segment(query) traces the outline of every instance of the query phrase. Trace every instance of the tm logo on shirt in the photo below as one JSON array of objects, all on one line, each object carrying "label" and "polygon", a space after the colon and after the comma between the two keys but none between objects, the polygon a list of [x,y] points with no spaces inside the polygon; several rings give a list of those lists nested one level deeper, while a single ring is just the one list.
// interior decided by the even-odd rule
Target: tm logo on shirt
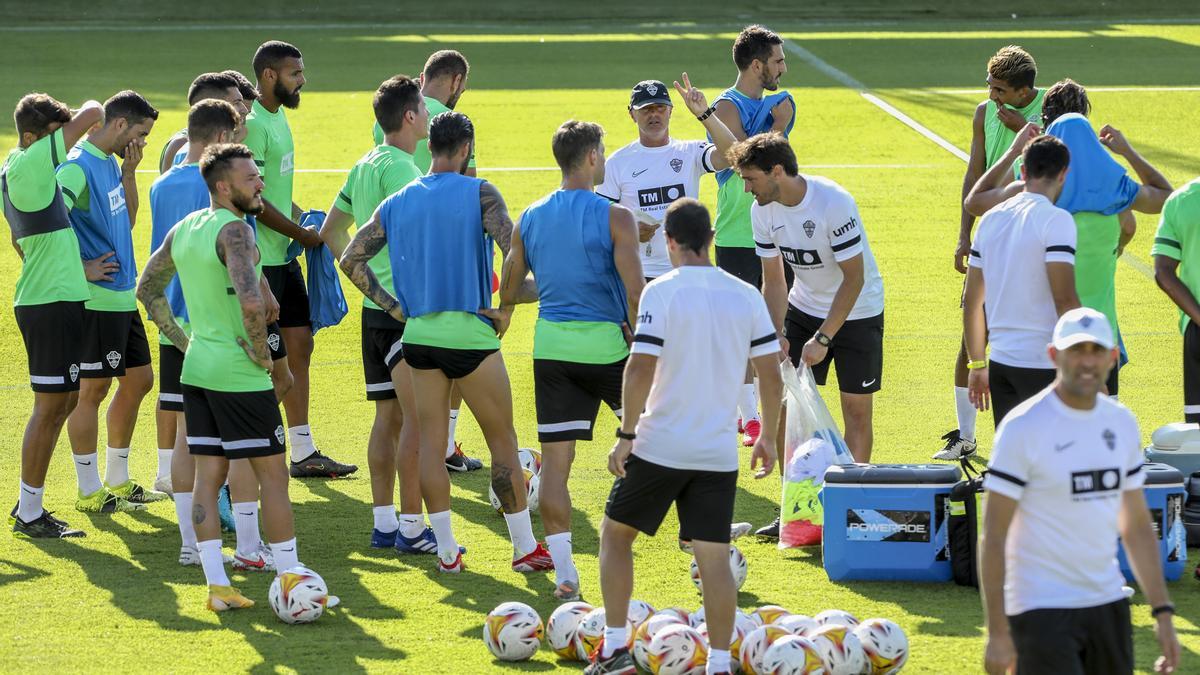
[{"label": "tm logo on shirt", "polygon": [[1120,468],[1105,468],[1086,471],[1072,472],[1071,477],[1071,494],[1077,496],[1095,495],[1099,497],[1109,496],[1100,493],[1114,493],[1120,488]]},{"label": "tm logo on shirt", "polygon": [[639,206],[643,208],[660,206],[669,204],[685,196],[685,188],[683,184],[674,185],[638,190]]},{"label": "tm logo on shirt", "polygon": [[286,154],[281,158],[280,167],[280,174],[289,174],[293,172],[294,168],[294,151]]},{"label": "tm logo on shirt", "polygon": [[108,196],[110,207],[110,212],[113,216],[126,207],[125,193],[123,186],[119,185],[109,192]]}]

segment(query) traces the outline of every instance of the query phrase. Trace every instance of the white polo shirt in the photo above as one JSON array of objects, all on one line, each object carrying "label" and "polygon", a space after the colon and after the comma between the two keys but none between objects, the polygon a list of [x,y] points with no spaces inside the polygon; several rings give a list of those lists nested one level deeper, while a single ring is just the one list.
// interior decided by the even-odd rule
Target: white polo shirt
[{"label": "white polo shirt", "polygon": [[747,360],[781,351],[766,304],[758,289],[717,268],[709,266],[681,266],[647,284],[641,297],[638,320],[631,353],[658,356],[654,378],[645,410],[638,423],[632,453],[642,459],[668,468],[728,472],[737,470],[739,462],[736,421],[738,392],[744,379]]},{"label": "white polo shirt", "polygon": [[968,264],[982,271],[985,287],[985,302],[990,358],[1004,365],[1023,368],[1051,369],[1055,367],[1046,352],[1058,317],[1046,270],[1046,263],[1064,263],[1074,265],[1077,232],[1075,222],[1068,212],[1055,206],[1047,197],[1036,193],[1023,192],[990,209],[980,220],[970,252]]},{"label": "white polo shirt", "polygon": [[[699,199],[699,181],[704,174],[714,172],[711,161],[715,146],[705,141],[672,139],[666,146],[646,147],[636,140],[614,152],[606,161],[604,182],[596,188],[595,192],[636,212],[640,210],[662,223],[668,206],[676,200],[685,197]],[[672,270],[666,247],[664,230],[660,225],[649,242],[640,244],[643,272],[647,278],[655,278]]]},{"label": "white polo shirt", "polygon": [[1138,424],[1130,410],[1106,395],[1099,395],[1093,410],[1083,411],[1066,406],[1051,387],[1016,407],[999,426],[984,487],[991,492],[1017,500],[1018,504],[1005,544],[1005,605],[1008,616],[1045,608],[1073,609],[1098,606],[1123,599],[1123,578],[1117,564],[1118,516],[1123,491],[1142,489],[1145,479]]},{"label": "white polo shirt", "polygon": [[794,272],[794,282],[788,297],[789,304],[807,314],[823,319],[828,316],[834,298],[845,277],[838,263],[863,255],[864,284],[847,320],[875,317],[884,311],[884,293],[882,281],[853,197],[835,182],[823,177],[803,175],[807,188],[804,198],[794,207],[775,202],[762,206],[755,201],[751,207],[751,218],[757,255],[764,258],[783,256]]}]

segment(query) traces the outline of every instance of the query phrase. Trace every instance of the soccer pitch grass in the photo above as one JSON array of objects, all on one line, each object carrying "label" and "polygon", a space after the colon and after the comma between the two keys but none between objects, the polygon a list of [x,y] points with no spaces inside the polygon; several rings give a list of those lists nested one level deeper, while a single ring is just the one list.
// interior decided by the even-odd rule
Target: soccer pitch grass
[{"label": "soccer pitch grass", "polygon": [[[513,574],[504,523],[487,504],[487,471],[453,476],[456,535],[470,550],[464,575],[437,575],[432,557],[404,557],[369,549],[370,497],[364,449],[374,408],[363,400],[357,290],[344,281],[351,312],[341,325],[318,334],[313,362],[312,425],[319,448],[362,469],[352,480],[291,482],[301,559],[321,573],[344,604],[311,626],[285,626],[267,608],[268,575],[234,575],[235,583],[260,604],[252,610],[216,615],[205,610],[202,572],[177,566],[178,535],[170,503],[154,504],[145,513],[87,517],[73,511],[75,483],[64,433],[50,470],[47,506],[89,533],[86,539],[31,543],[0,536],[0,582],[9,611],[0,620],[0,671],[351,672],[453,673],[578,670],[544,649],[529,663],[494,662],[479,637],[484,614],[502,601],[526,601],[546,620],[553,609],[552,576]],[[684,70],[712,98],[735,77],[728,50],[738,28],[759,17],[736,14],[716,24],[714,3],[700,3],[709,10],[704,23],[639,24],[644,10],[625,22],[593,20],[586,25],[422,24],[416,33],[392,15],[384,28],[339,4],[333,24],[260,29],[240,22],[223,32],[220,11],[186,25],[175,14],[107,30],[56,20],[26,31],[0,27],[0,101],[8,107],[27,91],[44,91],[73,104],[133,87],[162,111],[141,169],[153,171],[161,143],[184,124],[186,86],[198,72],[234,67],[247,72],[254,47],[269,37],[288,40],[304,50],[308,81],[299,110],[288,112],[297,146],[296,200],[306,208],[328,208],[349,166],[370,147],[371,94],[381,80],[398,72],[416,74],[431,50],[458,48],[472,61],[470,88],[458,107],[476,121],[480,174],[500,187],[513,215],[558,185],[548,139],[560,122],[573,117],[602,123],[612,152],[637,134],[625,111],[630,86],[644,78],[672,81]],[[885,386],[875,402],[876,462],[925,462],[954,422],[950,372],[960,333],[960,278],[950,263],[957,234],[963,161],[874,105],[829,70],[791,50],[783,85],[795,95],[799,111],[792,140],[805,172],[829,176],[854,194],[886,284]],[[1200,25],[1095,19],[807,25],[777,12],[761,17],[784,36],[958,148],[968,147],[972,107],[982,98],[985,60],[999,47],[1013,42],[1028,48],[1040,64],[1039,86],[1070,76],[1092,89],[1094,125],[1115,124],[1177,186],[1200,173],[1200,141],[1194,131],[1200,81],[1195,72]],[[978,594],[953,584],[830,583],[816,551],[777,551],[773,545],[742,539],[750,570],[738,606],[774,603],[808,615],[830,607],[895,620],[905,629],[912,645],[908,673],[977,672],[984,644]],[[1143,216],[1117,274],[1119,312],[1132,363],[1122,371],[1122,399],[1138,416],[1145,440],[1154,428],[1183,417],[1177,313],[1150,277],[1149,251],[1157,218]],[[611,479],[604,462],[616,420],[602,411],[594,442],[580,444],[572,478],[575,550],[586,599],[600,605],[596,532]],[[657,537],[637,544],[635,596],[658,606],[698,607],[700,599],[688,577],[689,557],[677,550],[671,516]],[[0,312],[0,426],[7,440],[3,489],[15,488],[20,436],[31,404],[24,354],[11,311]],[[530,351],[536,309],[520,307],[502,347],[512,381],[517,433],[523,446],[536,447]],[[1200,602],[1193,580],[1171,583],[1187,672],[1200,670]],[[773,517],[779,489],[775,480],[757,481],[742,473],[735,518],[761,525]],[[149,484],[155,463],[154,393],[146,399],[133,444],[132,475]],[[1158,654],[1145,601],[1139,594],[1133,611],[1138,666],[1147,670]],[[141,206],[135,237],[139,262],[148,257],[150,172],[138,175]],[[478,428],[465,410],[457,434],[470,454],[487,458]],[[0,253],[0,287],[12,289],[20,262],[11,250]],[[699,138],[703,129],[680,107],[672,128],[675,137]],[[991,448],[990,414],[979,416],[981,448]],[[1185,14],[1185,3],[1155,8],[1160,17]],[[702,199],[713,209],[716,183],[703,180]],[[12,126],[3,124],[0,144],[14,146]],[[154,13],[156,6],[138,2],[132,10]],[[537,20],[525,2],[522,20]],[[91,12],[85,20],[112,25]]]}]

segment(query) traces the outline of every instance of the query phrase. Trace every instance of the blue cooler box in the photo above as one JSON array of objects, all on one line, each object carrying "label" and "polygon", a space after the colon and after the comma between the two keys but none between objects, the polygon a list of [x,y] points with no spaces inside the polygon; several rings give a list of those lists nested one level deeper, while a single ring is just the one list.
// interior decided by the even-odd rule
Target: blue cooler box
[{"label": "blue cooler box", "polygon": [[956,466],[907,464],[885,465],[854,464],[832,466],[825,473],[822,497],[824,513],[823,555],[825,569],[830,580],[948,581],[952,579],[947,532],[948,499],[952,487],[961,480],[960,469]]},{"label": "blue cooler box", "polygon": [[[1184,478],[1181,472],[1172,466],[1160,463],[1146,463],[1143,468],[1146,473],[1144,490],[1146,502],[1150,509],[1153,524],[1158,540],[1165,578],[1170,581],[1178,580],[1184,572],[1187,561],[1186,536],[1182,515],[1185,496]],[[1128,581],[1134,582],[1134,575],[1122,545],[1118,548],[1118,561],[1122,572]]]}]

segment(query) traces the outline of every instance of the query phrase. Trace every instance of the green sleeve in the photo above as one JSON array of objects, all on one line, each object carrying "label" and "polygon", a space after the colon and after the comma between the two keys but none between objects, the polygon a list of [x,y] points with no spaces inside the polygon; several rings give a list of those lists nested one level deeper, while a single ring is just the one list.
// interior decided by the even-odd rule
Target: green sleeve
[{"label": "green sleeve", "polygon": [[343,186],[340,190],[335,199],[334,206],[345,213],[350,214],[354,214],[352,198],[353,187],[357,177],[358,169],[357,164],[349,173]]},{"label": "green sleeve", "polygon": [[66,160],[67,153],[63,139],[63,133],[60,129],[40,139],[23,151],[12,154],[5,169],[9,185],[10,197],[18,208],[25,211],[36,211],[46,207],[53,198],[56,168]]},{"label": "green sleeve", "polygon": [[72,162],[61,165],[56,174],[56,178],[61,189],[68,210],[74,208],[76,204],[82,204],[86,209],[87,203],[87,186],[86,177],[81,167]]},{"label": "green sleeve", "polygon": [[1176,222],[1178,210],[1178,200],[1175,195],[1167,200],[1164,206],[1158,227],[1155,233],[1151,254],[1153,256],[1161,255],[1176,260],[1182,260],[1182,243],[1179,236]]},{"label": "green sleeve", "polygon": [[256,165],[261,171],[265,165],[265,159],[267,155],[267,137],[265,125],[261,120],[251,117],[247,122],[247,136],[243,142],[251,151],[254,155],[254,160]]}]

